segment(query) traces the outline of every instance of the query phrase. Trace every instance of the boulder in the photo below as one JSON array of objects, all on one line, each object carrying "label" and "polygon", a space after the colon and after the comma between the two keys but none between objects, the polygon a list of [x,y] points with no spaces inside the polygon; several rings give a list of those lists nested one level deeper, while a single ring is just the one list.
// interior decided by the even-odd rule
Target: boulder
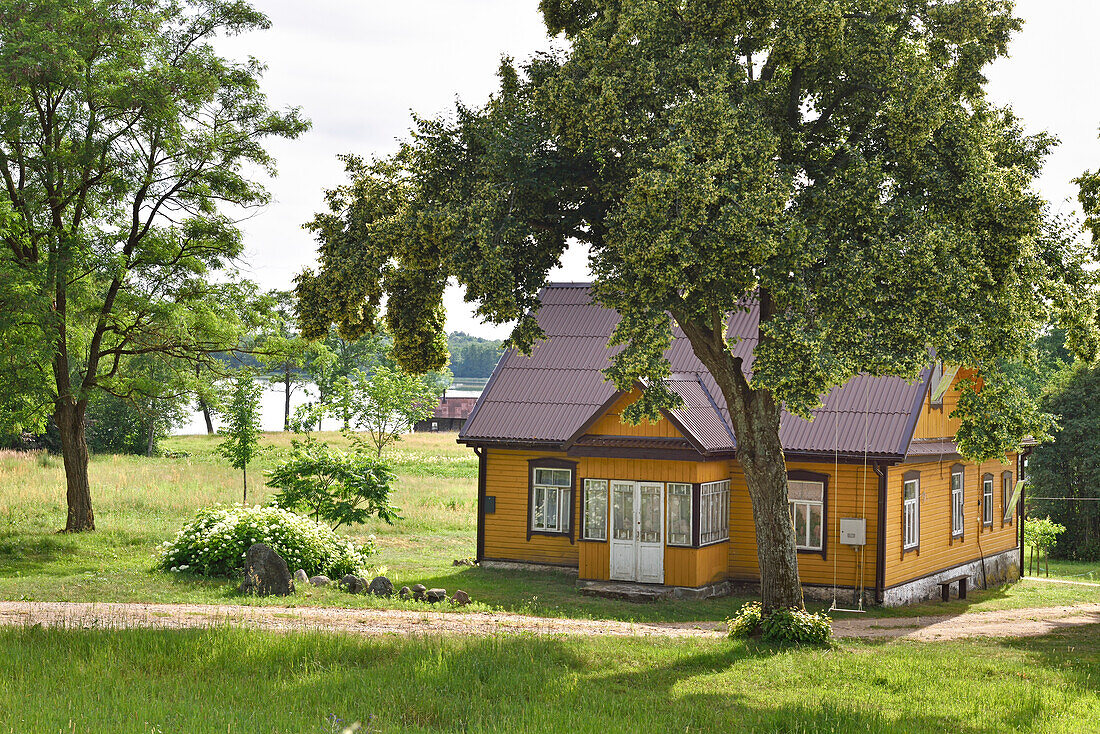
[{"label": "boulder", "polygon": [[324,575],[317,575],[309,579],[310,584],[316,587],[326,586],[330,583],[330,579]]},{"label": "boulder", "polygon": [[255,543],[247,552],[243,580],[238,589],[240,593],[262,595],[260,596],[275,595],[286,596],[294,592],[294,584],[288,567],[284,559],[265,543]]},{"label": "boulder", "polygon": [[367,583],[365,579],[351,574],[347,574],[341,579],[339,583],[341,587],[350,593],[355,594],[361,594],[367,589]]},{"label": "boulder", "polygon": [[415,600],[424,600],[426,588],[423,584],[416,584],[411,587],[412,594]]},{"label": "boulder", "polygon": [[370,583],[368,589],[369,594],[382,597],[389,597],[393,596],[394,590],[392,582],[386,576],[380,576],[373,579]]},{"label": "boulder", "polygon": [[294,580],[296,584],[306,585],[309,581],[308,575],[304,569],[298,569],[294,575]]},{"label": "boulder", "polygon": [[451,603],[460,606],[464,606],[472,602],[469,596],[464,590],[457,590],[451,599]]},{"label": "boulder", "polygon": [[424,596],[428,603],[433,604],[444,601],[447,595],[445,589],[439,588],[434,588],[426,591]]},{"label": "boulder", "polygon": [[411,589],[407,586],[403,586],[399,592],[398,595],[400,599],[409,599],[412,595]]}]

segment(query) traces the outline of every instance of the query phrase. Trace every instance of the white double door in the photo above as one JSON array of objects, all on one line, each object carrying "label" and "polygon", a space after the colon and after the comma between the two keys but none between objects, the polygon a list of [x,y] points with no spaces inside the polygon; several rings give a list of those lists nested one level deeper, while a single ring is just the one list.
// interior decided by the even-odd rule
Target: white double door
[{"label": "white double door", "polygon": [[612,507],[610,549],[610,577],[614,580],[632,581],[659,584],[664,582],[663,562],[664,558],[664,484],[655,482],[611,481]]}]

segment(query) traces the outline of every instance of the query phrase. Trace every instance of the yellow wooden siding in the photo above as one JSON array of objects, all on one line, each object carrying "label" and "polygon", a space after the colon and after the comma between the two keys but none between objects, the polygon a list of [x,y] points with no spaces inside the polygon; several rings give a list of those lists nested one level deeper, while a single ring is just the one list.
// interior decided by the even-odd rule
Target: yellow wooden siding
[{"label": "yellow wooden siding", "polygon": [[[803,583],[832,585],[859,586],[861,582],[866,589],[874,589],[877,539],[878,476],[869,465],[864,473],[864,465],[803,463],[788,463],[788,471],[802,470],[829,475],[826,522],[828,533],[824,558],[820,553],[798,552],[799,575]],[[759,579],[759,569],[752,509],[743,473],[736,462],[730,462],[731,496],[731,514],[728,570],[732,577],[740,579]],[[840,518],[866,518],[866,544],[862,551],[839,543],[838,536]]]},{"label": "yellow wooden siding", "polygon": [[[1002,472],[1011,470],[1015,481],[1015,454],[1010,454],[1008,463],[986,462],[979,465],[953,460],[938,462],[908,463],[891,467],[887,487],[886,583],[888,587],[1017,547],[1017,523],[1003,524],[1004,500],[1002,494]],[[904,474],[917,470],[920,474],[919,528],[919,548],[903,552],[903,490]],[[952,538],[951,517],[951,469],[955,463],[964,463],[964,534],[962,539]],[[994,515],[991,529],[982,524],[982,476],[990,472],[994,478]]]},{"label": "yellow wooden siding", "polygon": [[973,370],[964,370],[960,369],[951,386],[944,395],[942,406],[931,406],[931,395],[937,385],[930,385],[924,399],[923,405],[915,427],[913,436],[914,440],[947,438],[953,439],[960,425],[960,419],[950,417],[958,405],[959,395],[958,385],[959,381],[974,374]]},{"label": "yellow wooden siding", "polygon": [[699,549],[665,546],[665,584],[674,586],[698,587],[724,579],[727,575],[728,543],[722,541]]},{"label": "yellow wooden siding", "polygon": [[579,545],[579,578],[591,580],[609,580],[609,542],[597,542],[581,541]]},{"label": "yellow wooden siding", "polygon": [[661,438],[683,438],[682,434],[663,416],[655,423],[644,420],[639,425],[630,425],[622,420],[621,415],[627,406],[639,399],[641,395],[640,391],[636,390],[631,393],[623,396],[616,402],[608,410],[590,429],[587,433],[595,435],[631,436],[638,437]]}]

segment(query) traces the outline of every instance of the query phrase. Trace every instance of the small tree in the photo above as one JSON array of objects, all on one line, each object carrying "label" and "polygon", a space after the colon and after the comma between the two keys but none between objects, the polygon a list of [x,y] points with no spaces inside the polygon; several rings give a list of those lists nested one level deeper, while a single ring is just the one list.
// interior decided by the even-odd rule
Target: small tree
[{"label": "small tree", "polygon": [[241,369],[231,380],[231,384],[223,399],[224,407],[220,416],[225,425],[219,432],[224,438],[217,448],[218,453],[230,461],[233,467],[242,470],[243,500],[247,504],[247,466],[259,451],[261,388],[250,371]]},{"label": "small tree", "polygon": [[1024,543],[1032,548],[1032,560],[1038,554],[1038,563],[1037,570],[1041,565],[1045,554],[1047,558],[1046,574],[1049,578],[1049,552],[1057,543],[1058,536],[1065,531],[1065,526],[1054,522],[1048,517],[1045,518],[1026,518],[1024,526]]},{"label": "small tree", "polygon": [[278,506],[295,510],[305,509],[314,519],[332,523],[334,529],[346,524],[362,523],[373,515],[391,524],[398,518],[397,511],[389,502],[389,496],[395,476],[384,463],[361,453],[348,453],[308,439],[305,443],[297,442],[290,458],[268,473],[268,486],[279,489],[274,498]]},{"label": "small tree", "polygon": [[368,378],[359,373],[355,386],[359,404],[356,414],[357,425],[369,433],[372,444],[380,458],[385,447],[399,440],[401,435],[411,429],[415,423],[431,416],[438,401],[439,383],[436,377],[414,375],[402,370],[380,365]]}]

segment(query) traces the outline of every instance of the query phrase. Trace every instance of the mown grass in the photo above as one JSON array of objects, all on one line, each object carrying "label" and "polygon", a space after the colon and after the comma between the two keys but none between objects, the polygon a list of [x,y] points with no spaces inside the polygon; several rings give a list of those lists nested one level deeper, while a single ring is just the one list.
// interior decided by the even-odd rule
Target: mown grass
[{"label": "mown grass", "polygon": [[[1049,577],[1057,579],[1084,582],[1100,583],[1100,561],[1076,561],[1060,559],[1051,559],[1049,565]],[[1046,556],[1040,565],[1037,560],[1032,562],[1031,570],[1034,576],[1047,577]],[[1025,556],[1025,571],[1031,553],[1031,549],[1028,545]]]},{"label": "mown grass", "polygon": [[[164,448],[189,456],[166,458],[95,456],[90,467],[98,531],[81,535],[57,534],[64,521],[64,474],[59,458],[0,453],[0,600],[133,601],[341,606],[352,608],[402,605],[402,602],[348,595],[334,588],[304,590],[289,599],[257,599],[237,596],[234,582],[155,571],[153,548],[173,535],[199,506],[240,501],[240,475],[215,453],[216,437],[190,436],[170,439]],[[528,614],[641,621],[719,621],[747,599],[740,597],[643,605],[582,596],[574,589],[574,579],[566,574],[492,570],[452,565],[453,560],[473,557],[476,543],[476,456],[454,442],[454,434],[417,434],[408,436],[386,455],[399,474],[393,498],[403,518],[392,527],[376,520],[347,530],[353,536],[375,535],[379,552],[374,561],[398,586],[417,583],[471,593],[475,609],[497,609]],[[975,610],[1033,607],[1100,600],[1100,588],[1028,582],[1000,589],[972,592],[968,601],[872,611],[880,615],[954,614]],[[280,432],[263,435],[264,453],[250,469],[250,503],[268,500],[261,473],[288,454],[291,437]],[[338,446],[346,443],[343,435],[332,433],[318,436]]]},{"label": "mown grass", "polygon": [[1034,640],[933,643],[847,643],[824,649],[769,648],[754,642],[512,636],[484,638],[363,638],[306,633],[276,634],[226,628],[197,631],[59,631],[30,628],[0,631],[0,732],[336,732],[358,720],[366,732],[700,732],[723,731],[752,732],[1091,732],[1100,716],[1100,643],[1095,628],[1081,628]]}]

